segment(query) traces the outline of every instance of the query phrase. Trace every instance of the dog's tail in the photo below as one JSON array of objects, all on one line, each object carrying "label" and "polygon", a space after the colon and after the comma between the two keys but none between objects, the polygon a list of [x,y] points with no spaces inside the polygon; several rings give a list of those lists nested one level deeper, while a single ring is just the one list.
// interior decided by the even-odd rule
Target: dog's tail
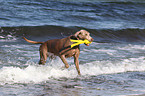
[{"label": "dog's tail", "polygon": [[29,40],[24,37],[22,37],[24,40],[30,43],[35,44],[43,44],[45,42],[41,42],[33,41]]}]

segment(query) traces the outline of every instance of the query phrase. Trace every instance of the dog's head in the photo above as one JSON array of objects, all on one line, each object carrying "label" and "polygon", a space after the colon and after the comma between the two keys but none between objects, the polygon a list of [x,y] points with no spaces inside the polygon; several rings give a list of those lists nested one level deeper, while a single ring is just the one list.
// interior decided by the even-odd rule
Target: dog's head
[{"label": "dog's head", "polygon": [[[79,40],[83,40],[87,39],[88,41],[92,42],[94,39],[91,37],[89,32],[85,30],[81,30],[75,33],[75,37]],[[85,44],[88,46],[89,46],[89,44]]]}]

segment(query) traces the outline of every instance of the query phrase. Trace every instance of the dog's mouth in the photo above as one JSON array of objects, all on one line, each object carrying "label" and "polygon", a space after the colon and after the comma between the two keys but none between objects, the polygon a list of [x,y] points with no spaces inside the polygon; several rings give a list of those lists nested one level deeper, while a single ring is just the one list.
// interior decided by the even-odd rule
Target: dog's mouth
[{"label": "dog's mouth", "polygon": [[94,39],[92,38],[93,39],[86,41],[88,42],[83,43],[87,46],[88,46],[92,43]]}]

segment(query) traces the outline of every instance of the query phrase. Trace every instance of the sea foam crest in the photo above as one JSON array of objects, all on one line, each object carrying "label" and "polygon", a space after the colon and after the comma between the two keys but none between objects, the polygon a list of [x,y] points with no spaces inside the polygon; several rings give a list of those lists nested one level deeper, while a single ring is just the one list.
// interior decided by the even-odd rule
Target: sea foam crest
[{"label": "sea foam crest", "polygon": [[[38,83],[49,80],[50,79],[54,79],[52,78],[58,79],[63,77],[68,78],[77,78],[77,72],[74,64],[70,65],[70,68],[68,69],[62,69],[62,62],[59,66],[59,63],[51,65],[49,65],[39,66],[41,65],[30,65],[25,68],[13,67],[2,67],[0,70],[0,84],[2,85],[8,83],[12,84],[15,83]],[[141,58],[134,58],[126,59],[122,61],[118,61],[117,63],[114,63],[110,61],[96,61],[89,63],[88,63],[81,65],[80,63],[80,68],[82,76],[85,77],[92,76],[96,75],[95,76],[103,74],[111,74],[123,72],[132,71],[145,71],[145,67],[144,64],[145,62],[144,57],[139,57]]]}]

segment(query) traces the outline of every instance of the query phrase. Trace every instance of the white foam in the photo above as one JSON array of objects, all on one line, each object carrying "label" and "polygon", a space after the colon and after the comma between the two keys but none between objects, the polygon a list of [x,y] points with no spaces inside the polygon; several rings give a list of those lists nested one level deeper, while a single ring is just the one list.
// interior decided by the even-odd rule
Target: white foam
[{"label": "white foam", "polygon": [[135,45],[129,44],[123,47],[118,47],[118,49],[125,50],[145,50],[145,45]]},{"label": "white foam", "polygon": [[54,68],[51,66],[37,66],[31,65],[24,69],[22,69],[18,67],[4,67],[0,69],[0,82],[1,84],[10,83],[36,83],[48,80],[53,77],[53,78],[66,77],[75,76],[73,75],[77,76],[73,69],[71,70],[61,70],[61,68]]},{"label": "white foam", "polygon": [[[59,61],[53,61],[52,64],[41,66],[35,65],[29,65],[29,66],[25,68],[13,67],[2,67],[0,70],[0,85],[8,83],[35,83],[44,82],[50,79],[55,78],[57,79],[62,77],[71,78],[75,78],[78,76],[77,73],[76,69],[74,64],[70,65],[70,68],[68,69],[62,69],[63,63],[62,63]],[[145,71],[145,67],[144,63],[145,63],[144,57],[139,57],[141,58],[137,58],[125,59],[121,61],[116,62],[106,61],[96,61],[89,63],[81,65],[80,63],[80,67],[81,73],[83,76],[90,76],[94,75],[96,76],[102,74],[108,74],[124,72],[131,71]]]},{"label": "white foam", "polygon": [[[70,66],[70,68],[68,69],[64,69],[60,68],[64,65],[60,60],[55,60],[51,62],[50,62],[49,66],[48,64],[40,66],[41,65],[30,65],[25,68],[15,67],[2,67],[0,70],[0,85],[2,85],[8,83],[12,84],[15,83],[38,83],[40,82],[49,80],[51,78],[56,78],[65,77],[67,78],[72,77],[76,77],[77,75],[77,73],[75,69],[74,65]],[[61,63],[58,63],[59,62]]]},{"label": "white foam", "polygon": [[16,41],[18,39],[16,37],[11,35],[6,35],[8,36],[0,36],[0,41],[3,42],[9,42]]},{"label": "white foam", "polygon": [[6,37],[0,36],[0,39],[2,39]]}]

